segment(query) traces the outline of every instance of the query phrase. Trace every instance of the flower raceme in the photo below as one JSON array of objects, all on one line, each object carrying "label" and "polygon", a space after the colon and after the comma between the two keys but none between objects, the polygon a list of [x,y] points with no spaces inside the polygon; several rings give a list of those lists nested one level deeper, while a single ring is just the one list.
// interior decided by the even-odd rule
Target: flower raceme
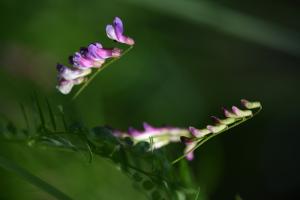
[{"label": "flower raceme", "polygon": [[[92,68],[101,68],[104,63],[105,63],[106,59],[113,58],[117,58],[121,56],[121,49],[115,48],[105,48],[99,43],[92,43],[85,47],[81,48],[80,51],[76,52],[71,56],[69,58],[70,63],[73,67],[68,67],[61,64],[57,64],[58,78],[58,83],[57,88],[61,93],[66,94],[70,93],[74,85],[78,85],[82,83],[86,80],[85,76],[89,75],[92,71]],[[110,30],[107,33],[108,37],[118,42],[123,43],[130,45],[134,45],[134,40],[128,37],[123,35],[123,24],[120,18],[116,17],[112,25],[107,25],[106,30]]]},{"label": "flower raceme", "polygon": [[[144,130],[138,130],[131,128],[126,132],[122,132],[118,130],[113,130],[112,134],[116,137],[123,138],[129,137],[136,144],[140,142],[147,142],[151,144],[153,149],[158,149],[162,147],[167,145],[172,142],[183,142],[186,146],[185,151],[184,149],[185,156],[188,160],[192,160],[194,157],[193,152],[196,146],[202,141],[208,137],[212,137],[231,128],[240,123],[248,119],[252,118],[254,114],[252,110],[261,109],[261,104],[258,102],[251,102],[247,100],[243,99],[241,101],[243,106],[245,107],[245,110],[242,110],[233,105],[231,111],[223,109],[225,118],[223,119],[213,116],[212,115],[213,125],[208,125],[204,128],[200,129],[193,127],[186,128],[168,127],[154,127],[146,123],[143,124]],[[259,111],[255,112],[258,113]]]}]

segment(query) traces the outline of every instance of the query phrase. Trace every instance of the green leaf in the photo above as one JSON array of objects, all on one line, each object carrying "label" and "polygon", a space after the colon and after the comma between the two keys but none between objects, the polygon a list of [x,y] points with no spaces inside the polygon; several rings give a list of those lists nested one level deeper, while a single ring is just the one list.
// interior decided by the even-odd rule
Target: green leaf
[{"label": "green leaf", "polygon": [[71,198],[55,187],[36,176],[32,174],[28,171],[15,163],[1,156],[0,157],[0,167],[17,175],[26,181],[46,192],[51,195],[57,199],[62,200],[71,200]]}]

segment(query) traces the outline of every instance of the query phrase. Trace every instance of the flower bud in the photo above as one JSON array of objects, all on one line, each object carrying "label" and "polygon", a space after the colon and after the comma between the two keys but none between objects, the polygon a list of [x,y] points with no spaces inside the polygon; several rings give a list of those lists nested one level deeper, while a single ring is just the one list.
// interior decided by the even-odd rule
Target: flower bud
[{"label": "flower bud", "polygon": [[191,151],[197,144],[196,140],[195,142],[189,141],[191,142],[186,142],[186,144],[185,142],[186,146],[184,150],[184,153],[187,154],[186,157],[186,159],[190,161],[194,159],[194,151]]},{"label": "flower bud", "polygon": [[245,99],[241,99],[241,102],[244,107],[248,109],[253,109],[260,108],[261,107],[261,103],[257,101],[255,102],[251,102]]},{"label": "flower bud", "polygon": [[232,110],[235,115],[241,118],[250,116],[252,115],[252,111],[250,110],[242,110],[235,106],[232,106]]},{"label": "flower bud", "polygon": [[235,118],[231,118],[231,117],[225,119],[221,119],[215,116],[211,116],[211,117],[216,124],[220,124],[229,125],[235,122],[237,120]]},{"label": "flower bud", "polygon": [[207,129],[197,129],[193,127],[189,127],[189,130],[191,134],[195,137],[200,138],[206,135],[211,133],[211,131]]},{"label": "flower bud", "polygon": [[209,125],[208,124],[207,129],[213,133],[218,133],[222,131],[227,128],[227,126],[223,124],[219,124],[221,125],[211,126],[213,125]]},{"label": "flower bud", "polygon": [[225,108],[223,108],[224,115],[228,118],[241,118],[239,117],[234,113],[230,111]]}]

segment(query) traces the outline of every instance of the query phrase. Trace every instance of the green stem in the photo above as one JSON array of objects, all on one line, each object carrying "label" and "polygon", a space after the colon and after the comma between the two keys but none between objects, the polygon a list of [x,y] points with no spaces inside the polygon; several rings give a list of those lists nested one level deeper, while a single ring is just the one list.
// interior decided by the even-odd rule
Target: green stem
[{"label": "green stem", "polygon": [[89,84],[100,72],[113,63],[118,60],[130,51],[133,47],[134,46],[131,46],[125,50],[120,57],[118,57],[114,58],[107,62],[102,66],[87,80],[79,89],[72,98],[72,100],[75,100],[81,93]]},{"label": "green stem", "polygon": [[256,115],[262,110],[262,107],[260,107],[253,115],[247,118],[244,118],[231,126],[230,126],[223,130],[217,133],[213,134],[212,134],[208,136],[203,139],[204,138],[199,138],[199,139],[195,141],[197,141],[199,142],[196,146],[185,153],[184,154],[173,161],[172,160],[172,165],[176,164],[179,161],[187,156],[187,154],[188,154],[198,148],[206,142],[216,136],[237,126],[244,122],[245,122],[250,119],[251,119]]}]

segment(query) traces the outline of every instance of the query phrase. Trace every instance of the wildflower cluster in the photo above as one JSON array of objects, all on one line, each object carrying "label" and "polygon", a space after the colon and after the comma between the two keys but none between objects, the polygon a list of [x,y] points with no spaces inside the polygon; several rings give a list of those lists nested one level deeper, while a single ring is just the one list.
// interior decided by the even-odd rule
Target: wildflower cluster
[{"label": "wildflower cluster", "polygon": [[[115,48],[105,48],[99,43],[93,43],[85,47],[81,48],[79,52],[74,53],[69,59],[70,63],[72,66],[71,68],[61,64],[57,64],[58,78],[58,83],[57,88],[61,93],[66,94],[70,93],[74,85],[78,85],[82,83],[86,80],[86,76],[92,72],[92,68],[101,68],[107,59],[112,58],[117,58],[121,56],[121,49]],[[106,25],[106,33],[109,38],[117,42],[122,43],[129,45],[134,45],[134,40],[131,38],[123,34],[124,30],[123,28],[123,24],[120,18],[116,17],[115,18],[112,25]]]},{"label": "wildflower cluster", "polygon": [[153,149],[158,149],[172,142],[183,142],[186,146],[185,151],[185,156],[188,160],[192,160],[194,157],[193,152],[198,144],[209,136],[214,136],[244,121],[252,117],[254,113],[253,113],[252,109],[261,109],[261,104],[258,102],[251,102],[242,98],[241,102],[245,109],[246,110],[242,110],[235,106],[230,110],[223,108],[225,118],[223,119],[213,116],[212,117],[214,124],[212,125],[207,125],[206,128],[200,129],[193,127],[186,128],[168,127],[163,127],[157,128],[150,125],[146,123],[143,124],[144,130],[140,131],[133,128],[129,128],[128,132],[124,132],[117,130],[113,130],[112,134],[116,137],[123,138],[130,137],[135,144],[143,141],[151,143]]}]

